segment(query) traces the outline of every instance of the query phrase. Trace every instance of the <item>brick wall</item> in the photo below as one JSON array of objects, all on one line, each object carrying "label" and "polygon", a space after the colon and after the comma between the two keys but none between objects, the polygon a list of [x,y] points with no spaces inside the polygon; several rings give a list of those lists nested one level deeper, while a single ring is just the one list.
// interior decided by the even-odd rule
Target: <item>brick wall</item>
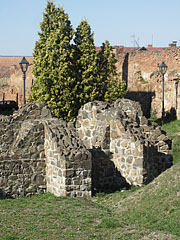
[{"label": "brick wall", "polygon": [[[170,112],[176,111],[178,117],[180,120],[180,88],[179,84],[180,74],[180,47],[174,47],[151,51],[134,51],[124,52],[122,47],[115,47],[113,50],[118,60],[117,65],[118,70],[121,74],[122,78],[127,81],[127,86],[129,91],[126,97],[139,102],[142,104],[143,111],[148,118],[151,114],[159,117],[161,116],[162,90],[162,78],[158,70],[158,65],[163,61],[167,64],[168,70],[165,76],[165,111]],[[19,63],[22,58],[20,57],[0,57],[0,100],[3,100],[3,92],[5,95],[5,99],[10,100],[16,100],[17,94],[18,92],[18,100],[20,106],[23,101],[23,88],[22,73],[19,67]],[[30,65],[26,75],[26,99],[30,95],[30,91],[33,77],[32,74],[32,65]],[[32,64],[33,58],[31,57],[26,57],[30,64]]]},{"label": "brick wall", "polygon": [[[18,104],[21,105],[23,104],[23,87],[22,72],[20,68],[19,63],[21,61],[22,57],[0,57],[0,101],[3,100],[3,95],[5,96],[5,100],[11,100],[18,101]],[[32,72],[32,64],[33,58],[31,57],[26,57],[26,58],[30,64],[26,73],[26,82],[25,80],[26,86],[26,100],[30,94],[32,81],[33,77]]]},{"label": "brick wall", "polygon": [[150,113],[156,114],[157,118],[161,116],[162,90],[162,77],[158,70],[158,64],[164,61],[168,67],[167,73],[165,75],[165,111],[169,112],[176,109],[178,119],[180,118],[179,114],[180,104],[180,89],[179,85],[180,73],[180,47],[174,47],[170,48],[165,48],[160,51],[134,51],[126,53],[118,52],[118,47],[115,52],[118,59],[118,63],[117,64],[118,70],[121,74],[123,79],[127,81],[128,91],[127,97],[133,100],[139,101],[142,105],[143,110],[145,114],[149,117]]}]

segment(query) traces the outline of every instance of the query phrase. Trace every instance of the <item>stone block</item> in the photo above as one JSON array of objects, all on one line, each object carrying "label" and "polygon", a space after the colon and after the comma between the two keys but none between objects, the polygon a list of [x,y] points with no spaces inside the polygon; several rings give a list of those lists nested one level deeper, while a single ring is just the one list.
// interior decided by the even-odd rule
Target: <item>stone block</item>
[{"label": "stone block", "polygon": [[[125,148],[129,146],[129,141],[125,139],[126,140],[120,141],[120,145],[121,147],[125,147]],[[118,145],[118,144],[117,143],[117,145]]]},{"label": "stone block", "polygon": [[113,130],[110,132],[110,138],[113,139],[117,139],[119,137],[119,133],[117,131]]},{"label": "stone block", "polygon": [[13,180],[13,181],[18,179],[18,176],[16,175],[11,175],[10,177],[9,175],[9,180]]},{"label": "stone block", "polygon": [[67,169],[66,172],[66,177],[74,177],[75,173],[74,169]]},{"label": "stone block", "polygon": [[129,156],[126,158],[126,162],[130,164],[133,162],[134,158],[133,156]]},{"label": "stone block", "polygon": [[156,140],[161,141],[165,141],[169,139],[166,135],[162,134],[156,138],[158,139]]},{"label": "stone block", "polygon": [[142,168],[143,166],[143,158],[135,158],[133,164],[134,167],[138,167]]},{"label": "stone block", "polygon": [[91,170],[92,168],[92,162],[89,160],[85,160],[84,162],[83,160],[82,167],[86,170]]},{"label": "stone block", "polygon": [[168,150],[169,149],[168,145],[164,145],[159,147],[160,151],[163,150]]}]

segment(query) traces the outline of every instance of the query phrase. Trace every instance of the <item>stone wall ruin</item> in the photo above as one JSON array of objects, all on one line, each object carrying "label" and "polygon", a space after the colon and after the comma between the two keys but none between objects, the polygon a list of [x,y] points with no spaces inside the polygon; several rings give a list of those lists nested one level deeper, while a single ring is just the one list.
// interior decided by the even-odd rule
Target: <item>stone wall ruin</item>
[{"label": "stone wall ruin", "polygon": [[84,196],[89,197],[97,191],[111,191],[122,188],[130,184],[139,185],[146,184],[151,181],[163,171],[172,165],[172,152],[171,141],[157,124],[149,122],[143,115],[139,104],[127,99],[117,100],[114,105],[97,101],[85,104],[79,111],[76,124],[68,123],[52,116],[51,112],[49,107],[42,103],[29,103],[23,106],[11,116],[0,115],[0,197],[8,197],[28,196],[49,191],[57,196]]},{"label": "stone wall ruin", "polygon": [[[136,102],[126,99],[120,99],[115,102],[113,106],[109,105],[108,103],[100,102],[87,103],[80,109],[77,120],[76,127],[80,137],[87,148],[94,152],[96,156],[93,160],[97,164],[101,164],[97,156],[96,151],[101,151],[101,156],[99,153],[100,159],[102,155],[109,156],[109,161],[113,162],[115,167],[121,175],[129,184],[140,185],[145,184],[151,181],[163,171],[172,165],[172,158],[171,141],[160,128],[156,123],[152,123],[146,119],[143,115],[140,105]],[[104,180],[102,178],[100,182],[107,181],[106,175]],[[98,181],[95,186],[99,184]],[[102,166],[104,163],[102,160]]]}]

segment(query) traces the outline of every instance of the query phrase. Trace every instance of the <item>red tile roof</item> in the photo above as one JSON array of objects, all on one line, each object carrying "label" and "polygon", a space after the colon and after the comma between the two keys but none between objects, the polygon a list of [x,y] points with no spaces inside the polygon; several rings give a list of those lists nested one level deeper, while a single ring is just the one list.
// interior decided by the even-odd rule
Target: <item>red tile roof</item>
[{"label": "red tile roof", "polygon": [[[122,52],[125,52],[138,51],[138,49],[142,48],[140,47],[141,48],[135,47],[131,47],[117,46],[113,46],[114,49],[119,49],[121,53]],[[143,47],[150,51],[162,51],[163,48],[157,47]],[[98,52],[101,48],[102,47],[96,47],[96,49]]]}]

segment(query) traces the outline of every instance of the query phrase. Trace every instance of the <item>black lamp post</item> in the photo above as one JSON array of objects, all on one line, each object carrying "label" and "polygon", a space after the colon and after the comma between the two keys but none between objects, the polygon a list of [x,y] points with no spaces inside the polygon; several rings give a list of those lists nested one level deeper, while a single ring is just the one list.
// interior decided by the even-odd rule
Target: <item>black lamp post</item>
[{"label": "black lamp post", "polygon": [[161,73],[162,77],[162,125],[164,122],[165,115],[164,102],[164,76],[166,72],[168,67],[167,66],[163,61],[159,66],[159,69]]},{"label": "black lamp post", "polygon": [[19,64],[21,69],[23,73],[23,104],[27,103],[26,102],[25,95],[25,86],[26,72],[28,68],[29,64],[29,62],[25,59],[27,58],[23,57]]}]

